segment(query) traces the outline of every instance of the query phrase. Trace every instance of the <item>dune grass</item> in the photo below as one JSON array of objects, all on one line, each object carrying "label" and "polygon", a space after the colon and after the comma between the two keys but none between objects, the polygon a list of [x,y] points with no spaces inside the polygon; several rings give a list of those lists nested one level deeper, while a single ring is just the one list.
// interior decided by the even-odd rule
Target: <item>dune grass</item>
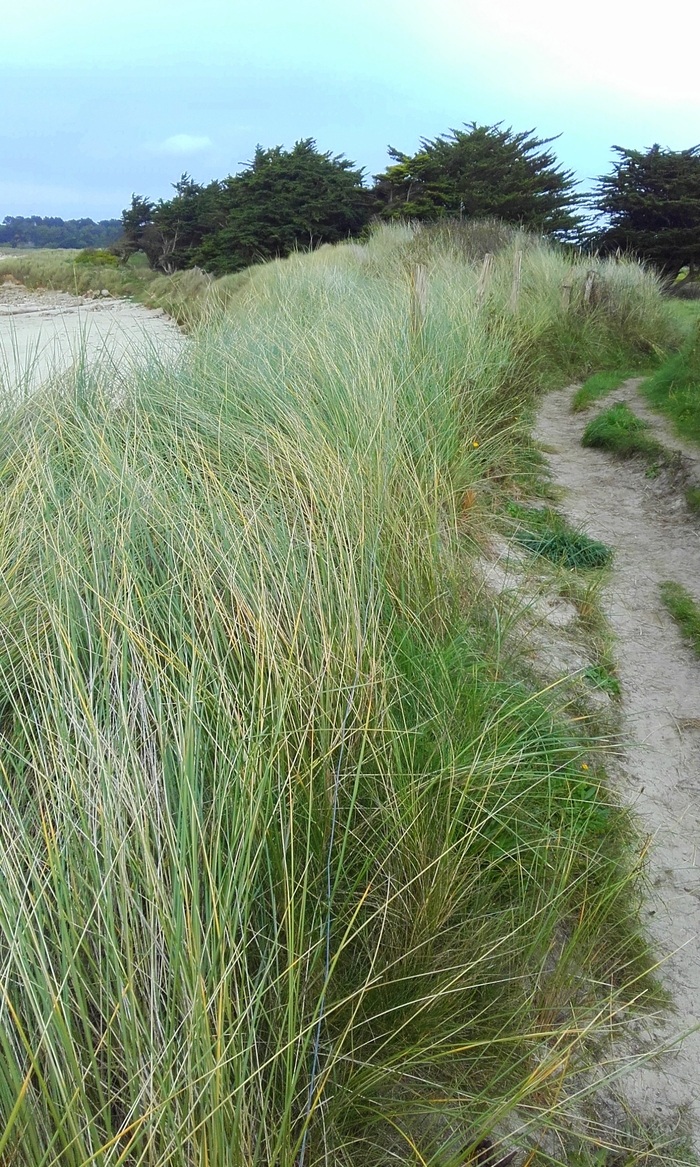
[{"label": "dune grass", "polygon": [[637,922],[634,833],[606,787],[597,744],[507,656],[474,565],[479,539],[514,484],[525,492],[537,469],[524,416],[540,386],[624,350],[630,358],[668,341],[669,323],[652,277],[630,264],[602,265],[605,289],[596,312],[563,318],[559,290],[567,256],[533,244],[523,262],[523,296],[516,315],[507,310],[513,252],[503,251],[486,302],[476,304],[478,268],[440,241],[430,258],[428,313],[419,331],[410,322],[412,231],[397,227],[370,240],[255,269],[234,285],[228,314],[212,299],[179,366],[150,364],[115,394],[109,370],[79,368],[0,417],[0,722],[2,733],[0,844],[0,1154],[21,1167],[191,1167],[303,1167],[406,1164],[461,1167],[485,1147],[523,1147],[530,1163],[600,1162],[599,1138],[581,1116],[588,1078],[618,1020],[653,991]]},{"label": "dune grass", "polygon": [[666,581],[660,585],[661,597],[665,605],[678,625],[683,635],[692,645],[700,656],[700,606],[691,594],[681,585],[672,581]]},{"label": "dune grass", "polygon": [[700,325],[696,326],[679,352],[672,354],[642,387],[651,405],[670,418],[677,433],[682,436],[700,443]]}]

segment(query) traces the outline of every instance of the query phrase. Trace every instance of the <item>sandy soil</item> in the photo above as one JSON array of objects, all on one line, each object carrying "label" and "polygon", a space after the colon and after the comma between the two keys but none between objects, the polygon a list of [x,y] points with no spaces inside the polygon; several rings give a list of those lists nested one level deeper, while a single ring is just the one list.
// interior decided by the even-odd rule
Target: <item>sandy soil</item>
[{"label": "sandy soil", "polygon": [[700,602],[700,523],[688,514],[682,494],[665,475],[650,481],[639,462],[619,462],[612,455],[580,446],[581,435],[591,415],[615,401],[624,400],[637,412],[651,420],[656,433],[669,449],[684,448],[683,476],[693,479],[700,471],[698,450],[683,444],[670,431],[665,420],[650,412],[638,396],[638,381],[634,379],[584,414],[574,415],[569,410],[575,387],[548,395],[540,411],[536,433],[546,452],[555,483],[566,489],[561,508],[573,522],[616,548],[612,581],[605,598],[608,615],[617,640],[625,735],[629,741],[619,777],[622,794],[635,808],[642,830],[650,837],[648,927],[663,962],[659,975],[672,994],[675,1008],[655,1021],[645,1040],[668,1051],[632,1071],[624,1086],[630,1109],[655,1125],[674,1126],[690,1121],[695,1153],[700,1153],[700,1030],[700,986],[700,660],[685,642],[659,597],[659,582],[670,579],[682,583]]},{"label": "sandy soil", "polygon": [[183,333],[161,312],[154,312],[130,301],[105,297],[90,299],[61,292],[29,291],[21,285],[1,284],[0,289],[0,384],[4,388],[22,386],[33,388],[53,373],[65,369],[84,354],[89,361],[105,360],[125,371],[156,353],[160,358],[177,355],[184,343]]}]

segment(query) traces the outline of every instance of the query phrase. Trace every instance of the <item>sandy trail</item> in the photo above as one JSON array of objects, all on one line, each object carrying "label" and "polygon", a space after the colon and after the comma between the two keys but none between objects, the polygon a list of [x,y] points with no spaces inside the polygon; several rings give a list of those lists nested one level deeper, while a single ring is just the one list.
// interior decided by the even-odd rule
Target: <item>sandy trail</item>
[{"label": "sandy trail", "polygon": [[[656,1044],[674,1045],[672,1051],[632,1072],[624,1087],[631,1109],[653,1123],[673,1124],[685,1114],[691,1119],[695,1152],[700,1152],[700,1030],[678,1038],[700,1022],[700,663],[660,601],[659,582],[671,579],[682,584],[700,601],[700,524],[689,517],[682,499],[645,477],[644,467],[636,462],[620,462],[607,453],[581,447],[580,438],[591,415],[615,400],[626,400],[635,411],[651,420],[655,432],[670,450],[685,445],[672,435],[664,419],[648,411],[638,395],[639,380],[632,380],[599,405],[577,416],[569,412],[574,388],[548,395],[541,409],[535,434],[545,448],[555,482],[566,489],[562,508],[571,521],[616,548],[612,580],[604,601],[617,642],[625,737],[633,744],[626,748],[620,782],[623,795],[634,807],[643,829],[650,837],[648,928],[664,961],[661,978],[672,994],[677,1010],[654,1025],[651,1040]],[[696,448],[685,447],[692,476],[700,464]]]},{"label": "sandy trail", "polygon": [[31,292],[19,285],[0,285],[0,385],[5,389],[15,387],[34,388],[55,372],[64,370],[83,357],[89,362],[105,361],[123,373],[156,354],[161,358],[175,357],[184,345],[184,337],[175,324],[161,313],[155,313],[138,304],[125,300],[106,298],[92,300],[59,292]]}]

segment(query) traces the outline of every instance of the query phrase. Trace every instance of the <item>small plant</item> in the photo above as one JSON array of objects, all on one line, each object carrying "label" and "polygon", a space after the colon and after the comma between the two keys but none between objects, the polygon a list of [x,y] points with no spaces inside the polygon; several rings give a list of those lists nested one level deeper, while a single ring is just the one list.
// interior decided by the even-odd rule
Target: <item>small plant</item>
[{"label": "small plant", "polygon": [[89,264],[95,266],[106,266],[113,267],[118,266],[119,262],[118,257],[105,249],[86,248],[77,255],[73,262],[77,264]]},{"label": "small plant", "polygon": [[620,684],[618,678],[607,668],[603,664],[589,666],[585,671],[583,675],[585,679],[591,683],[595,688],[606,692],[612,696],[620,696]]},{"label": "small plant", "polygon": [[665,453],[664,448],[659,441],[649,435],[649,423],[639,417],[623,402],[617,402],[589,422],[582,437],[582,446],[601,448],[625,457],[640,455],[657,460],[662,459]]},{"label": "small plant", "polygon": [[610,562],[612,555],[611,547],[592,539],[583,532],[571,528],[563,517],[551,508],[526,508],[512,502],[508,508],[509,512],[519,523],[513,536],[516,541],[534,554],[548,559],[557,564],[570,568],[587,570],[604,566]]},{"label": "small plant", "polygon": [[584,410],[595,401],[620,387],[627,378],[627,374],[616,371],[602,371],[594,374],[586,380],[573,397],[572,406],[572,412],[580,412]]},{"label": "small plant", "polygon": [[683,635],[693,646],[696,652],[700,656],[700,606],[689,592],[681,585],[673,581],[666,581],[659,586],[662,600],[671,615],[678,625]]}]

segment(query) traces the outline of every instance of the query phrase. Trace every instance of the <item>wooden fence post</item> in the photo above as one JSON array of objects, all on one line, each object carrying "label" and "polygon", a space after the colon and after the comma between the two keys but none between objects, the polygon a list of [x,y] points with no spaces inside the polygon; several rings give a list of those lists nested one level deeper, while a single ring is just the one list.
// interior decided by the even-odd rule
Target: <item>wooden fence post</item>
[{"label": "wooden fence post", "polygon": [[561,294],[561,305],[563,310],[566,311],[570,306],[572,297],[573,283],[573,277],[567,277],[562,283],[560,288]]},{"label": "wooden fence post", "polygon": [[597,279],[597,273],[594,269],[587,272],[584,288],[584,304],[588,306],[590,304],[595,301],[595,287]]},{"label": "wooden fence post", "polygon": [[522,251],[518,249],[514,254],[513,279],[509,304],[510,311],[516,313],[519,298],[521,282],[522,256]]},{"label": "wooden fence post", "polygon": [[416,264],[412,270],[411,279],[411,327],[413,332],[417,333],[421,330],[424,323],[427,311],[428,294],[427,269],[424,264]]},{"label": "wooden fence post", "polygon": [[493,270],[494,257],[492,253],[487,252],[484,256],[483,262],[479,277],[477,288],[477,305],[480,307],[484,302],[490,283]]}]

